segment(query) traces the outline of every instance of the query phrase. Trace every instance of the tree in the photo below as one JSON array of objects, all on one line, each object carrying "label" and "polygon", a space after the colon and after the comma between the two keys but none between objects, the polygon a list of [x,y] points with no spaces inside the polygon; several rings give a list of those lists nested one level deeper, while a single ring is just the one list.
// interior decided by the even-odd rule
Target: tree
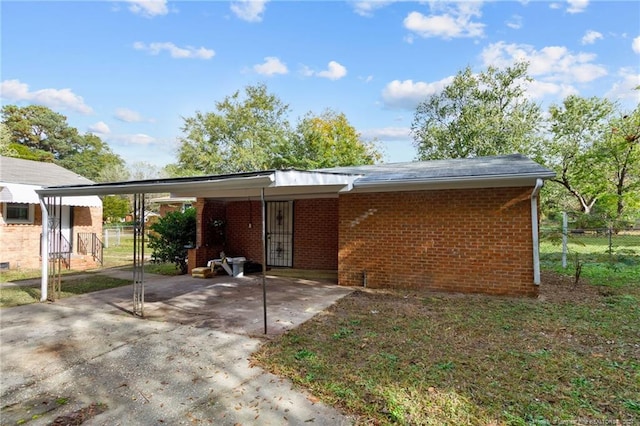
[{"label": "tree", "polygon": [[519,63],[503,70],[491,67],[479,74],[473,74],[469,67],[458,73],[450,84],[446,86],[442,92],[431,96],[418,105],[411,128],[419,160],[461,158],[519,153],[536,157],[539,138],[537,131],[541,121],[540,107],[525,97],[525,83],[531,80],[527,75],[528,63]]},{"label": "tree", "polygon": [[95,180],[99,178],[100,172],[103,168],[111,164],[123,163],[122,159],[111,151],[109,147],[98,137],[89,133],[81,135],[76,128],[69,126],[64,116],[44,106],[32,105],[21,107],[14,105],[7,105],[2,108],[2,122],[8,129],[11,141],[9,146],[15,151],[16,157],[30,160],[52,162],[75,172],[89,179]]},{"label": "tree", "polygon": [[243,99],[238,91],[215,104],[216,112],[197,112],[194,117],[184,118],[183,135],[180,140],[178,167],[170,170],[171,175],[193,175],[229,173],[269,169],[273,164],[277,151],[275,147],[290,137],[291,129],[286,117],[290,108],[276,96],[268,92],[264,83],[253,86],[246,86]]},{"label": "tree", "polygon": [[549,109],[549,132],[551,137],[545,142],[544,152],[547,165],[556,172],[556,177],[551,180],[561,185],[572,195],[577,202],[582,212],[589,214],[597,200],[607,193],[607,179],[606,172],[603,166],[608,161],[605,152],[597,143],[606,140],[610,127],[609,123],[613,116],[615,106],[611,101],[594,97],[590,98],[584,98],[574,95],[565,98],[562,105],[552,105]]},{"label": "tree", "polygon": [[182,212],[178,211],[170,212],[149,227],[153,232],[149,234],[149,246],[152,250],[152,257],[163,262],[173,262],[182,274],[186,274],[188,269],[187,258],[188,247],[194,244],[196,240],[196,211],[193,207]]},{"label": "tree", "polygon": [[130,202],[128,198],[124,196],[118,196],[111,195],[102,197],[103,209],[103,222],[114,222],[123,218],[131,211],[131,207]]},{"label": "tree", "polygon": [[11,143],[10,133],[8,127],[4,123],[0,123],[0,155],[2,156],[15,157],[18,153],[12,148]]},{"label": "tree", "polygon": [[291,167],[304,170],[342,166],[372,164],[381,159],[381,155],[374,143],[363,141],[357,131],[349,122],[344,114],[329,110],[327,110],[320,115],[309,113],[298,123],[295,134],[279,147],[279,158],[275,160],[275,167],[286,168]]},{"label": "tree", "polygon": [[603,198],[602,202],[609,213],[610,217],[617,220],[624,220],[626,215],[640,213],[640,104],[633,112],[618,116],[609,121],[606,135],[603,141],[595,145],[599,156],[603,161],[598,165],[603,168],[604,174],[607,181],[607,193]]}]

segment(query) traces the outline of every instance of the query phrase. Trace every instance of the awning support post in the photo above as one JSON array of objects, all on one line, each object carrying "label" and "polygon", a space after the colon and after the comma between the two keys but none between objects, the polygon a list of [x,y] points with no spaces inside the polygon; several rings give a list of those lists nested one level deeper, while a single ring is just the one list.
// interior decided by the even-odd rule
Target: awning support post
[{"label": "awning support post", "polygon": [[264,193],[264,188],[261,188],[261,195],[262,217],[262,277],[263,299],[264,325],[264,334],[267,335],[267,312],[266,289],[266,224],[266,207]]},{"label": "awning support post", "polygon": [[49,256],[49,218],[47,206],[42,196],[39,195],[39,199],[42,215],[42,224],[41,247],[41,296],[40,301],[43,302],[47,300],[48,280],[49,272],[48,274]]},{"label": "awning support post", "polygon": [[144,224],[145,214],[145,198],[144,194],[134,194],[134,205],[133,218],[134,224],[133,271],[133,315],[136,316],[144,317],[144,240],[145,228]]}]

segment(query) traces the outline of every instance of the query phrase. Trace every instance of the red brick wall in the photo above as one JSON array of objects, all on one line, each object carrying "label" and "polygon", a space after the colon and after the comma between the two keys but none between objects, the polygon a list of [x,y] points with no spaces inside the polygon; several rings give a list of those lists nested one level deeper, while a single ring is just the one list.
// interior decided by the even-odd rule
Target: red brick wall
[{"label": "red brick wall", "polygon": [[262,234],[262,209],[260,201],[237,201],[227,203],[226,208],[226,238],[225,253],[229,256],[243,256],[258,263],[263,263]]},{"label": "red brick wall", "polygon": [[[198,248],[189,252],[189,268],[206,265],[207,260],[217,257],[221,249],[229,256],[243,256],[258,263],[263,263],[262,238],[262,210],[260,201],[240,201],[224,203],[199,199],[196,205],[198,213]],[[338,236],[338,198],[334,199],[295,200],[294,205],[294,248],[293,267],[303,269],[337,270]],[[224,246],[212,248],[211,239],[207,234],[204,224],[214,218],[223,218],[226,222],[226,241]]]},{"label": "red brick wall", "polygon": [[313,199],[295,200],[294,205],[294,244],[293,267],[303,269],[338,270],[338,198],[330,199]]},{"label": "red brick wall", "polygon": [[428,289],[442,291],[536,296],[538,289],[533,283],[533,273],[530,201],[528,197],[533,188],[496,188],[490,189],[449,190],[341,195],[339,202],[339,281],[341,285],[363,286],[363,271],[367,270],[367,286],[374,288],[405,288]]}]

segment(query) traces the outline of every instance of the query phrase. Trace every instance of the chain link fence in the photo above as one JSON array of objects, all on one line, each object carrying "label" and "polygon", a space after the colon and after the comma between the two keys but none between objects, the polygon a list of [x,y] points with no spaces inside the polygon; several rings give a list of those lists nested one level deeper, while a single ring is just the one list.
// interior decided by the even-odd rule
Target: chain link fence
[{"label": "chain link fence", "polygon": [[607,224],[597,220],[601,226],[584,226],[589,223],[584,221],[583,216],[564,214],[555,221],[547,221],[541,225],[540,234],[540,257],[542,268],[579,274],[583,266],[615,268],[640,267],[640,220],[628,222],[622,225],[618,224]]}]

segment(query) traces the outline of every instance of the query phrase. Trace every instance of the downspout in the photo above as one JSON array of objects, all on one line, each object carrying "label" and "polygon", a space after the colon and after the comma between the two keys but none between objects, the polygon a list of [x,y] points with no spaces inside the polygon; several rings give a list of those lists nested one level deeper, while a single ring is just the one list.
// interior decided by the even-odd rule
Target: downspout
[{"label": "downspout", "polygon": [[47,207],[41,195],[39,195],[39,202],[41,207],[42,217],[41,255],[41,297],[40,301],[42,302],[46,301],[48,296],[47,292],[48,286],[48,273],[49,251],[49,220]]},{"label": "downspout", "polygon": [[539,237],[538,214],[538,196],[543,184],[543,179],[537,178],[535,186],[531,195],[531,218],[532,224],[533,258],[534,282],[535,285],[540,285],[541,281],[540,274],[539,251]]}]

